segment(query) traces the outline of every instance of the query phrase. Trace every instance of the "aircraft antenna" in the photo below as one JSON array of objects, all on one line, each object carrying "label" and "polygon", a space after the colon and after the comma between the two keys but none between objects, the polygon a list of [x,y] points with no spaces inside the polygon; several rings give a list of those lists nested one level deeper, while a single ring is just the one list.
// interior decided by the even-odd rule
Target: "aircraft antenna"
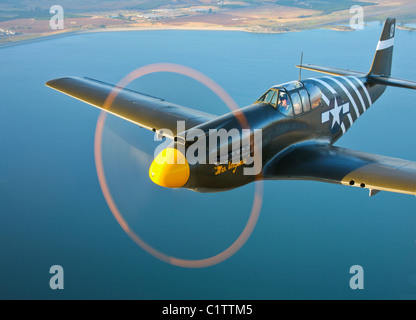
[{"label": "aircraft antenna", "polygon": [[299,77],[299,83],[301,80],[302,71],[303,61],[303,53],[302,51],[301,58],[300,68]]}]

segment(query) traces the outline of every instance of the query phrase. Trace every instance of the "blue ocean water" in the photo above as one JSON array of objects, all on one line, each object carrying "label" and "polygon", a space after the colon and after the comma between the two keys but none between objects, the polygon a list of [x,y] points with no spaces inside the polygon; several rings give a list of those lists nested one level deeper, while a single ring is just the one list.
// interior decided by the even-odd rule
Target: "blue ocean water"
[{"label": "blue ocean water", "polygon": [[[237,32],[193,31],[154,31],[83,34],[0,49],[0,299],[332,299],[399,299],[416,297],[416,199],[411,196],[381,193],[371,199],[364,190],[320,183],[278,181],[265,183],[262,211],[257,225],[247,243],[232,257],[215,266],[199,269],[176,267],[156,259],[139,247],[126,235],[109,210],[98,183],[94,159],[94,136],[99,110],[45,87],[45,81],[64,76],[86,76],[115,84],[129,72],[147,64],[165,62],[181,64],[195,69],[214,79],[242,106],[251,104],[271,86],[298,78],[299,71],[294,66],[299,63],[301,51],[306,63],[365,71],[369,70],[382,26],[376,22],[360,31],[345,33],[327,30],[315,30],[284,34],[253,34]],[[248,219],[253,199],[254,185],[229,192],[209,195],[183,190],[166,190],[153,185],[148,178],[149,157],[155,145],[152,134],[114,117],[108,117],[103,136],[103,159],[109,186],[117,205],[132,229],[151,246],[169,255],[184,259],[204,259],[222,252],[239,236]],[[413,128],[416,115],[414,91],[390,88],[386,93],[337,144],[343,147],[416,161],[416,139]],[[129,87],[176,103],[220,115],[228,108],[211,92],[193,80],[176,74],[158,73],[135,80]],[[393,76],[416,80],[416,62],[411,56],[415,48],[416,33],[397,30]],[[53,265],[62,265],[65,273],[65,290],[51,290],[49,268]],[[365,272],[365,290],[351,290],[349,269],[352,265],[361,265]],[[315,76],[312,72],[303,71],[303,78]]]}]

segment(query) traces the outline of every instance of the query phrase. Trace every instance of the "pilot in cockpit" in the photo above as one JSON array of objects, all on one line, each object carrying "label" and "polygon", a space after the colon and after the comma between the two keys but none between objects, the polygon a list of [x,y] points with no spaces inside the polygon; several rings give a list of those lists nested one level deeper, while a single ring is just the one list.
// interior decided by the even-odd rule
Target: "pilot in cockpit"
[{"label": "pilot in cockpit", "polygon": [[280,95],[279,100],[279,104],[278,102],[279,107],[285,110],[288,110],[289,107],[288,98],[287,94],[285,92],[281,92]]}]

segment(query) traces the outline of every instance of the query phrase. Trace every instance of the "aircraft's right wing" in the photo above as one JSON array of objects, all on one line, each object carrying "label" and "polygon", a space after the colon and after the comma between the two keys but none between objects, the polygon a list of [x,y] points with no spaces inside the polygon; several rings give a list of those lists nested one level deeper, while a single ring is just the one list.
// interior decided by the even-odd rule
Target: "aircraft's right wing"
[{"label": "aircraft's right wing", "polygon": [[312,180],[339,184],[369,189],[371,196],[378,191],[384,191],[416,195],[416,162],[414,162],[367,153],[336,147],[329,145],[308,145],[295,148],[264,168],[264,179],[273,179]]},{"label": "aircraft's right wing", "polygon": [[117,92],[117,96],[107,112],[108,112],[147,129],[157,132],[170,138],[173,138],[159,131],[163,129],[169,129],[175,137],[179,132],[177,132],[177,121],[185,121],[185,130],[189,129],[216,118],[216,116],[203,112],[177,105],[158,98],[153,97],[134,91],[117,87],[100,81],[88,78],[68,77],[48,81],[45,85],[103,110],[105,101],[111,92]]}]

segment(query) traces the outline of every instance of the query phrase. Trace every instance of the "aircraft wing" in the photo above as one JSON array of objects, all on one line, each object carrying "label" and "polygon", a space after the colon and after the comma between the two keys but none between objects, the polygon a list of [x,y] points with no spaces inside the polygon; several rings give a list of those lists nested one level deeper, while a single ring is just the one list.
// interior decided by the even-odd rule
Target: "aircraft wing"
[{"label": "aircraft wing", "polygon": [[340,148],[328,145],[309,145],[296,148],[271,163],[264,168],[264,179],[280,179],[309,180],[333,183],[370,189],[370,197],[379,191],[386,191],[414,195],[416,195],[416,162],[409,161]]},{"label": "aircraft wing", "polygon": [[100,81],[88,78],[68,77],[48,81],[45,85],[98,108],[103,109],[104,104],[109,94],[113,91],[117,91],[118,93],[114,101],[107,112],[108,112],[145,128],[169,137],[174,138],[159,131],[162,129],[168,129],[172,131],[174,136],[178,135],[177,128],[177,121],[185,121],[185,130],[189,129],[203,123],[216,118],[216,116],[174,104],[167,101],[127,89],[123,89]]}]

